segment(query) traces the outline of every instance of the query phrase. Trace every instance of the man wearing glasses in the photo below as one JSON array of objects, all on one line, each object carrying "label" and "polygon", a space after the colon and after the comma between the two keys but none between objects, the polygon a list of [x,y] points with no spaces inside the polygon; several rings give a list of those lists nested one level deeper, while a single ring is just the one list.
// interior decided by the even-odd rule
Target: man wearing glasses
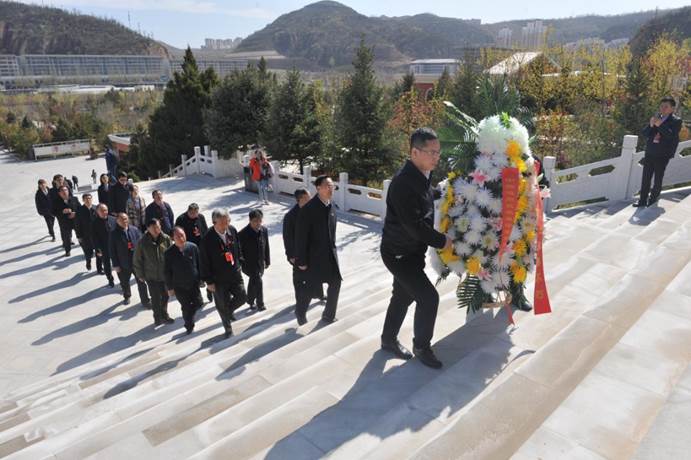
[{"label": "man wearing glasses", "polygon": [[439,300],[437,291],[424,272],[426,250],[430,246],[440,249],[452,246],[452,240],[433,228],[435,191],[430,184],[430,176],[440,160],[440,144],[436,133],[431,128],[419,128],[412,133],[410,141],[410,158],[392,180],[387,197],[387,209],[382,236],[381,253],[384,264],[394,277],[392,296],[388,308],[381,339],[381,347],[402,359],[409,359],[413,356],[399,341],[397,337],[410,304],[416,302],[414,326],[413,352],[423,364],[433,368],[441,368],[442,364],[436,357],[431,347]]}]

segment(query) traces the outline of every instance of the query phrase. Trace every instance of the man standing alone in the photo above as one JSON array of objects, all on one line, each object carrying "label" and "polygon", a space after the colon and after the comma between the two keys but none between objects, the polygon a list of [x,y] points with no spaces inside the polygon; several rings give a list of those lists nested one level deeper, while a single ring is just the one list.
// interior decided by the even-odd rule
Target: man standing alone
[{"label": "man standing alone", "polygon": [[322,321],[328,324],[336,321],[336,313],[342,278],[339,265],[335,241],[337,220],[335,211],[331,202],[334,189],[334,182],[327,176],[319,176],[316,180],[317,195],[313,198],[300,210],[297,221],[295,239],[295,263],[300,271],[298,275],[299,280],[298,297],[295,313],[299,326],[306,323],[306,313],[310,302],[316,292],[324,283],[328,284],[326,305],[322,315]]},{"label": "man standing alone", "polygon": [[[667,164],[674,157],[679,141],[679,135],[682,124],[682,120],[674,115],[676,103],[673,97],[665,97],[660,102],[659,113],[651,118],[648,125],[643,129],[642,133],[647,139],[643,164],[643,173],[639,200],[633,207],[646,207],[656,203],[662,190],[663,178]],[[652,192],[650,188],[654,177]]]},{"label": "man standing alone", "polygon": [[397,337],[410,304],[416,302],[414,325],[413,351],[423,364],[433,368],[441,368],[442,364],[433,353],[431,344],[439,301],[439,294],[424,272],[426,251],[429,245],[439,249],[451,246],[452,240],[433,228],[434,206],[434,190],[430,184],[430,175],[440,160],[440,144],[436,133],[428,128],[419,128],[413,132],[410,141],[410,158],[392,180],[387,197],[387,209],[381,246],[381,253],[384,264],[394,277],[392,298],[388,307],[382,335],[382,348],[402,359],[412,359],[411,353],[400,344]]}]

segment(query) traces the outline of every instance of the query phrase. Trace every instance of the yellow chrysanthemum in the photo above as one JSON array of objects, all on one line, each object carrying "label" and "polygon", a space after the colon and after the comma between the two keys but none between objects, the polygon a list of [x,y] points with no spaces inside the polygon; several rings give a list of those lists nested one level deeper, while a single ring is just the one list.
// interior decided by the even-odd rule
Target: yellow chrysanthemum
[{"label": "yellow chrysanthemum", "polygon": [[520,157],[521,152],[521,148],[519,143],[515,140],[510,140],[507,144],[506,153],[509,158],[516,157]]},{"label": "yellow chrysanthemum", "polygon": [[523,195],[525,193],[527,185],[527,181],[525,178],[521,178],[519,182],[519,195]]},{"label": "yellow chrysanthemum", "polygon": [[528,242],[532,242],[535,240],[536,236],[536,234],[534,230],[529,230],[525,232],[525,240]]},{"label": "yellow chrysanthemum", "polygon": [[513,247],[514,253],[515,251],[516,256],[521,257],[525,255],[527,250],[527,246],[524,240],[520,239],[519,239],[514,242]]},{"label": "yellow chrysanthemum", "polygon": [[527,171],[527,167],[524,161],[519,157],[517,158],[512,160],[514,164],[518,169],[520,173],[523,173]]},{"label": "yellow chrysanthemum", "polygon": [[526,281],[527,275],[527,271],[525,267],[521,265],[516,262],[513,262],[510,268],[511,274],[512,272],[513,279],[515,283],[522,283]]},{"label": "yellow chrysanthemum", "polygon": [[449,180],[452,180],[456,178],[457,176],[456,172],[449,172],[448,176]]},{"label": "yellow chrysanthemum", "polygon": [[524,214],[528,207],[528,197],[525,195],[521,195],[518,200],[517,207],[517,212],[520,214]]},{"label": "yellow chrysanthemum", "polygon": [[448,229],[450,222],[448,216],[444,216],[446,217],[443,217],[440,223],[440,227],[439,230],[441,233],[445,233],[449,230]]},{"label": "yellow chrysanthemum", "polygon": [[444,264],[448,265],[449,263],[456,262],[460,260],[460,257],[454,253],[453,247],[452,246],[448,248],[441,251],[439,251],[439,254],[440,258]]},{"label": "yellow chrysanthemum", "polygon": [[479,258],[477,257],[472,257],[467,260],[466,268],[467,272],[471,275],[476,275],[480,272],[481,268],[481,263]]}]

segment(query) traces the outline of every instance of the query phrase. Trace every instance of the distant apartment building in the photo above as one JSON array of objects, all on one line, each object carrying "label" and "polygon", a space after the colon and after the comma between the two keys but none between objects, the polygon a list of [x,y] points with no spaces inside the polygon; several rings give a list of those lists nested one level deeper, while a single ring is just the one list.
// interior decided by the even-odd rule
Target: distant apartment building
[{"label": "distant apartment building", "polygon": [[543,47],[545,44],[547,28],[544,26],[542,21],[534,21],[526,24],[526,26],[522,27],[521,34],[521,48],[528,50],[537,50]]},{"label": "distant apartment building", "polygon": [[[35,88],[52,85],[78,84],[89,85],[164,85],[172,78],[173,72],[181,70],[182,59],[169,59],[157,56],[92,55],[0,55],[0,89],[12,89]],[[247,59],[200,59],[196,60],[201,71],[212,66],[221,78],[235,70],[245,68],[247,64]]]},{"label": "distant apartment building", "polygon": [[238,37],[234,39],[219,39],[205,38],[205,44],[200,47],[204,50],[232,50],[238,46],[242,39]]},{"label": "distant apartment building", "polygon": [[512,30],[509,28],[503,28],[499,30],[496,43],[498,47],[503,48],[512,48]]}]

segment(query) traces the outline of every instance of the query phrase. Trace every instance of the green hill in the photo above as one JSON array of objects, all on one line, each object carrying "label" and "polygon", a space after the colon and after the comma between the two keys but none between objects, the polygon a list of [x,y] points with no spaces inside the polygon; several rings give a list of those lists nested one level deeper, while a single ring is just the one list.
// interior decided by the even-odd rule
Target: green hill
[{"label": "green hill", "polygon": [[691,38],[691,7],[685,7],[680,9],[654,18],[642,25],[630,43],[631,50],[634,55],[641,55],[653,44],[658,37],[665,34],[677,40],[681,40]]},{"label": "green hill", "polygon": [[56,8],[22,4],[14,2],[0,1],[0,54],[105,54],[128,55],[138,54],[167,56],[165,48],[152,40],[133,31],[113,20],[108,20],[87,15],[75,14]]}]

